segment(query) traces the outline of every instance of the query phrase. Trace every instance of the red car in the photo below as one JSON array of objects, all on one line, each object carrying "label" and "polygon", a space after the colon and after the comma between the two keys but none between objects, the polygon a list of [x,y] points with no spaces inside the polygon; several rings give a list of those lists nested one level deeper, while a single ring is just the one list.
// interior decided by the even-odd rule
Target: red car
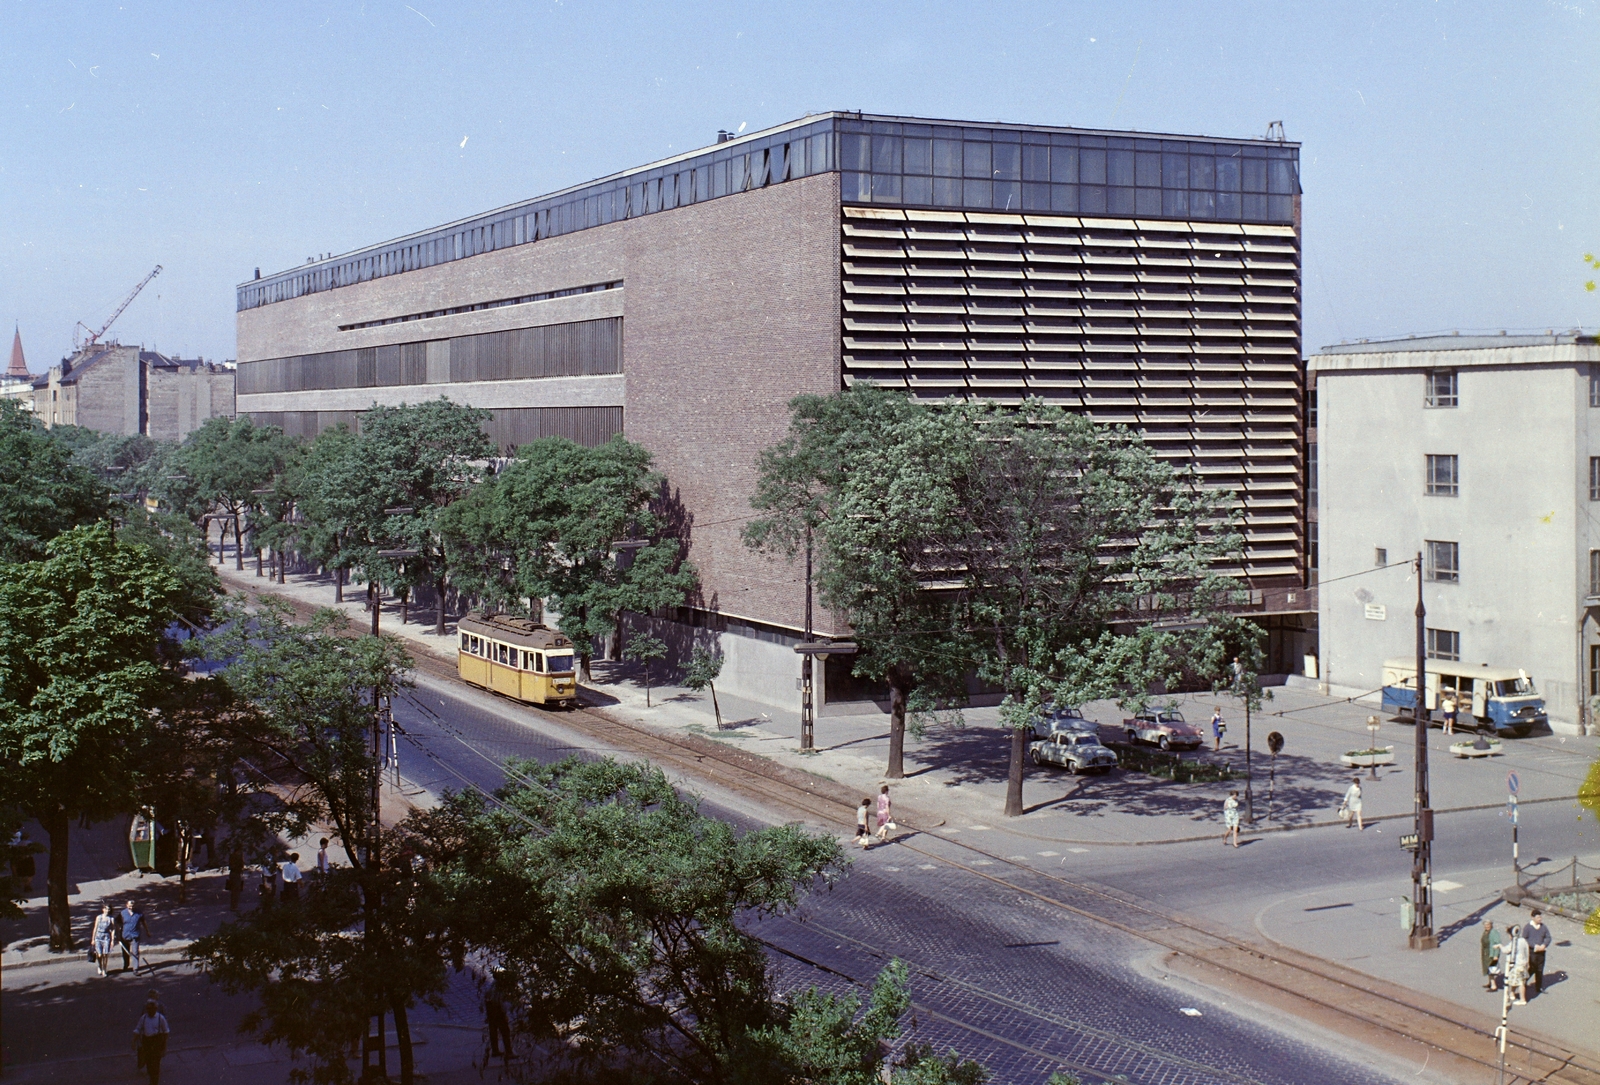
[{"label": "red car", "polygon": [[1150,709],[1122,721],[1129,744],[1144,742],[1156,745],[1163,749],[1197,749],[1203,744],[1203,736],[1199,730],[1185,721],[1181,713],[1175,710]]}]

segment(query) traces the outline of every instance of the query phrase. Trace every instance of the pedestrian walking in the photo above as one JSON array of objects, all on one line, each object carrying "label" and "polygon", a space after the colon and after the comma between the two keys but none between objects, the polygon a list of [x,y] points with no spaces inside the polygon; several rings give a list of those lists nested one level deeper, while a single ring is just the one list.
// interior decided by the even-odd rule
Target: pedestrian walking
[{"label": "pedestrian walking", "polygon": [[1457,711],[1457,701],[1453,693],[1446,693],[1441,703],[1443,723],[1443,734],[1454,734]]},{"label": "pedestrian walking", "polygon": [[1517,1004],[1526,1005],[1527,999],[1526,987],[1530,962],[1530,952],[1528,942],[1517,926],[1513,925],[1507,927],[1508,943],[1502,950],[1506,985],[1515,996]]},{"label": "pedestrian walking", "polygon": [[95,918],[91,939],[91,945],[99,976],[104,977],[108,975],[111,955],[116,937],[117,922],[110,903],[104,903],[100,915]]},{"label": "pedestrian walking", "polygon": [[1501,971],[1499,958],[1504,940],[1493,920],[1484,920],[1480,942],[1481,967],[1485,978],[1485,989],[1491,991],[1497,990]]},{"label": "pedestrian walking", "polygon": [[274,902],[276,891],[276,884],[279,874],[277,865],[269,855],[263,859],[260,865],[258,890],[260,907],[265,908],[271,907]]},{"label": "pedestrian walking", "polygon": [[879,840],[887,842],[889,833],[897,828],[892,817],[888,785],[881,785],[880,792],[876,804],[876,816],[877,830],[876,835]]},{"label": "pedestrian walking", "polygon": [[484,995],[484,1010],[489,1034],[490,1052],[491,1057],[502,1057],[502,1043],[506,1062],[514,1056],[508,1012],[505,1003],[503,975],[496,969],[495,978]]},{"label": "pedestrian walking", "polygon": [[1523,936],[1527,940],[1530,952],[1529,973],[1535,994],[1542,994],[1542,982],[1545,965],[1545,953],[1552,941],[1550,930],[1542,921],[1542,911],[1534,910],[1531,914],[1529,923],[1523,927]]},{"label": "pedestrian walking", "polygon": [[320,838],[320,845],[316,860],[316,871],[319,877],[325,877],[331,869],[331,862],[328,852],[329,838]]},{"label": "pedestrian walking", "polygon": [[1223,840],[1226,847],[1231,835],[1234,848],[1238,847],[1240,825],[1239,792],[1235,789],[1223,803],[1223,814],[1225,825]]},{"label": "pedestrian walking", "polygon": [[156,999],[150,999],[146,1004],[143,1012],[137,1020],[133,1029],[139,1068],[144,1069],[148,1076],[149,1085],[159,1085],[161,1061],[165,1054],[170,1030],[168,1022]]},{"label": "pedestrian walking", "polygon": [[129,899],[124,910],[118,914],[120,925],[120,940],[122,952],[123,972],[128,972],[131,958],[134,974],[137,975],[142,967],[141,954],[141,942],[149,936],[149,927],[146,915],[136,908],[134,900]]},{"label": "pedestrian walking", "polygon": [[279,877],[282,881],[284,901],[297,901],[299,897],[300,884],[303,875],[298,866],[299,853],[292,853],[280,865]]},{"label": "pedestrian walking", "polygon": [[1214,737],[1214,748],[1219,753],[1226,728],[1219,705],[1214,707],[1214,711],[1210,721]]},{"label": "pedestrian walking", "polygon": [[855,842],[865,849],[870,845],[870,833],[868,825],[869,815],[873,800],[869,797],[864,797],[857,808],[856,817],[857,824]]},{"label": "pedestrian walking", "polygon": [[1362,791],[1360,777],[1354,776],[1344,795],[1339,808],[1339,817],[1345,821],[1347,829],[1353,825],[1364,832]]}]

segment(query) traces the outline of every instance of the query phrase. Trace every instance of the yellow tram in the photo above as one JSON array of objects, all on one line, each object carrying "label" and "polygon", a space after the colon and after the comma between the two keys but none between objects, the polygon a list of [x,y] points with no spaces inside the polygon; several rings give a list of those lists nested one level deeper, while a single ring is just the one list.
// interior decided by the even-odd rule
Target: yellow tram
[{"label": "yellow tram", "polygon": [[570,707],[577,703],[574,647],[567,637],[527,618],[508,614],[471,612],[459,621],[458,674],[465,681],[525,702]]}]

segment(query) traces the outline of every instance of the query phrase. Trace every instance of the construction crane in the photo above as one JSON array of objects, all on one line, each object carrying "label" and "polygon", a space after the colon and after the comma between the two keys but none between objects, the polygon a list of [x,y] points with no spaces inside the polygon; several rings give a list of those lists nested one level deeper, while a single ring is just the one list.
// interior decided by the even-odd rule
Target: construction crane
[{"label": "construction crane", "polygon": [[[74,329],[74,343],[75,351],[85,350],[93,346],[105,333],[150,281],[163,271],[161,264],[157,266],[135,286],[111,315],[96,332],[80,321]],[[81,332],[89,332],[87,339],[82,339]]]}]

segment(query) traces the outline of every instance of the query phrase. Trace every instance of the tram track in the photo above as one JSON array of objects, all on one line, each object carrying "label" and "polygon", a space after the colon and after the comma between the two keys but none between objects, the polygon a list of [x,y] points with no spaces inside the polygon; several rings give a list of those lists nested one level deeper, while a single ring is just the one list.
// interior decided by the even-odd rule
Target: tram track
[{"label": "tram track", "polygon": [[[1058,910],[1119,931],[1167,951],[1169,966],[1190,978],[1311,1021],[1348,1039],[1413,1063],[1420,1061],[1453,1082],[1495,1082],[1499,1066],[1492,1023],[1474,1023],[1456,1008],[1286,947],[1255,944],[1122,891],[1038,869],[970,843],[935,835],[914,812],[900,819],[904,833],[895,846]],[[694,734],[666,734],[614,716],[590,704],[558,713],[493,695],[531,715],[643,757],[690,777],[771,803],[831,826],[854,827],[856,795],[845,787]],[[1513,1029],[1508,1049],[1505,1081],[1517,1085],[1600,1085],[1600,1059]],[[427,651],[416,653],[416,669],[438,680],[483,693],[482,688],[460,681],[454,665]],[[1006,878],[916,842],[925,833],[946,849],[997,865],[1014,876]],[[309,614],[315,607],[290,599],[296,613]]]}]

